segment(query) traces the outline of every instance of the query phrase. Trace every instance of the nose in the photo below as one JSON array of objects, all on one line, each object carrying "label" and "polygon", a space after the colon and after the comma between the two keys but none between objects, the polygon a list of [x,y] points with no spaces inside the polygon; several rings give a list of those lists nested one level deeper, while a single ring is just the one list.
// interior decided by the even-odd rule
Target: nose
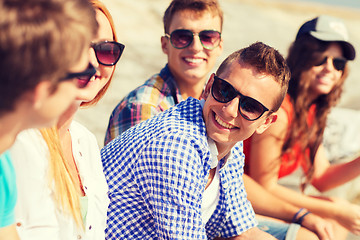
[{"label": "nose", "polygon": [[335,70],[335,68],[333,64],[333,58],[329,57],[328,57],[325,64],[325,68],[323,69],[327,69],[325,70],[330,71]]},{"label": "nose", "polygon": [[89,49],[89,60],[92,65],[96,68],[98,68],[99,64],[96,57],[95,51],[92,47],[90,48]]},{"label": "nose", "polygon": [[200,40],[200,38],[198,34],[194,34],[194,36],[192,37],[194,37],[192,42],[190,46],[191,48],[192,49],[198,52],[199,51],[203,50],[203,48],[202,44]]},{"label": "nose", "polygon": [[236,118],[238,115],[239,114],[238,107],[240,103],[240,97],[238,96],[227,103],[223,106],[223,110],[226,115],[232,118]]}]

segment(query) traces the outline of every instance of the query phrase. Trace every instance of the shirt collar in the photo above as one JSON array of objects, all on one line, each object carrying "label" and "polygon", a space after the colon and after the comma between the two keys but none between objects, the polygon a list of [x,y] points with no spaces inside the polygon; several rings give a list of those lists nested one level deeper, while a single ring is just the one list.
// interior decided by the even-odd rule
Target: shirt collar
[{"label": "shirt collar", "polygon": [[168,64],[166,64],[164,68],[161,70],[159,74],[160,76],[169,87],[174,98],[176,95],[176,101],[174,102],[178,103],[184,100],[182,97],[182,96],[174,78],[168,66]]}]

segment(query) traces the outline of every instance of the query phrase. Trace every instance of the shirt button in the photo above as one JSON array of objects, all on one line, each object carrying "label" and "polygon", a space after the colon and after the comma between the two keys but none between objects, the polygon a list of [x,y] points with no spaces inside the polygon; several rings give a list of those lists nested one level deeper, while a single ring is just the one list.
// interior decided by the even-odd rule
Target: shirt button
[{"label": "shirt button", "polygon": [[79,236],[78,234],[77,239],[81,239],[82,238],[80,234]]},{"label": "shirt button", "polygon": [[92,228],[91,224],[89,227],[89,230],[93,229]]},{"label": "shirt button", "polygon": [[79,155],[82,156],[82,154],[83,153],[79,152]]},{"label": "shirt button", "polygon": [[17,222],[16,225],[18,227],[22,226],[23,225],[19,222]]},{"label": "shirt button", "polygon": [[226,181],[224,184],[223,182],[223,187],[226,188],[228,188],[228,183]]}]

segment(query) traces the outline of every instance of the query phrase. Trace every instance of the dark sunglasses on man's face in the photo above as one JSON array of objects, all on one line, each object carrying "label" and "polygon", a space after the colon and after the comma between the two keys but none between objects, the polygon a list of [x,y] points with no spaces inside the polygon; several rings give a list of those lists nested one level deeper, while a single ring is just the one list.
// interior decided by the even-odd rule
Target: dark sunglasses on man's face
[{"label": "dark sunglasses on man's face", "polygon": [[126,46],[122,44],[114,41],[101,41],[103,42],[93,43],[92,42],[91,47],[94,49],[97,60],[100,64],[107,66],[112,66],[116,64],[120,58],[122,54],[125,47]]},{"label": "dark sunglasses on man's face", "polygon": [[171,43],[174,48],[179,49],[183,49],[187,47],[193,42],[195,34],[196,35],[198,35],[201,43],[204,48],[210,50],[216,48],[220,43],[221,37],[221,33],[217,31],[213,30],[204,30],[198,33],[193,33],[192,31],[185,29],[176,29],[178,30],[174,30],[171,34],[166,33],[165,36],[169,38]]},{"label": "dark sunglasses on man's face", "polygon": [[73,80],[78,88],[82,88],[86,87],[89,82],[96,72],[96,70],[92,64],[91,66],[90,62],[88,68],[81,72],[73,73],[68,73],[65,77],[60,80],[63,81]]},{"label": "dark sunglasses on man's face", "polygon": [[222,103],[226,103],[231,101],[238,96],[240,96],[239,104],[238,108],[241,116],[247,120],[252,121],[259,119],[266,111],[270,110],[258,101],[250,97],[243,95],[234,88],[231,84],[224,80],[214,75],[214,80],[211,89],[212,95],[215,100]]},{"label": "dark sunglasses on man's face", "polygon": [[[343,71],[345,68],[347,61],[346,59],[342,58],[330,58],[334,67],[337,71]],[[327,56],[326,55],[323,59],[316,62],[315,62],[314,66],[320,66],[326,63],[329,57]]]}]

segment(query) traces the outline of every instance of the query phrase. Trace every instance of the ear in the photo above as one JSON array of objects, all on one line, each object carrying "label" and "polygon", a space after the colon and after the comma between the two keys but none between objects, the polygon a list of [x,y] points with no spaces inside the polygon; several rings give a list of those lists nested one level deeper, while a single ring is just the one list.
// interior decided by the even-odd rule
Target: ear
[{"label": "ear", "polygon": [[273,113],[267,117],[264,123],[257,128],[255,132],[258,134],[260,134],[264,132],[265,130],[269,128],[272,123],[276,122],[277,118],[278,117],[276,113]]},{"label": "ear", "polygon": [[164,36],[162,36],[161,39],[161,45],[162,51],[166,54],[168,54],[169,44],[171,44],[168,38]]},{"label": "ear", "polygon": [[35,109],[40,109],[43,105],[48,99],[49,95],[51,95],[51,93],[52,85],[50,81],[40,81],[42,82],[38,83],[33,92],[33,102],[32,104]]},{"label": "ear", "polygon": [[201,96],[200,99],[202,99],[206,100],[210,93],[212,85],[214,80],[214,74],[215,76],[214,72],[213,75],[212,73],[209,79]]}]

